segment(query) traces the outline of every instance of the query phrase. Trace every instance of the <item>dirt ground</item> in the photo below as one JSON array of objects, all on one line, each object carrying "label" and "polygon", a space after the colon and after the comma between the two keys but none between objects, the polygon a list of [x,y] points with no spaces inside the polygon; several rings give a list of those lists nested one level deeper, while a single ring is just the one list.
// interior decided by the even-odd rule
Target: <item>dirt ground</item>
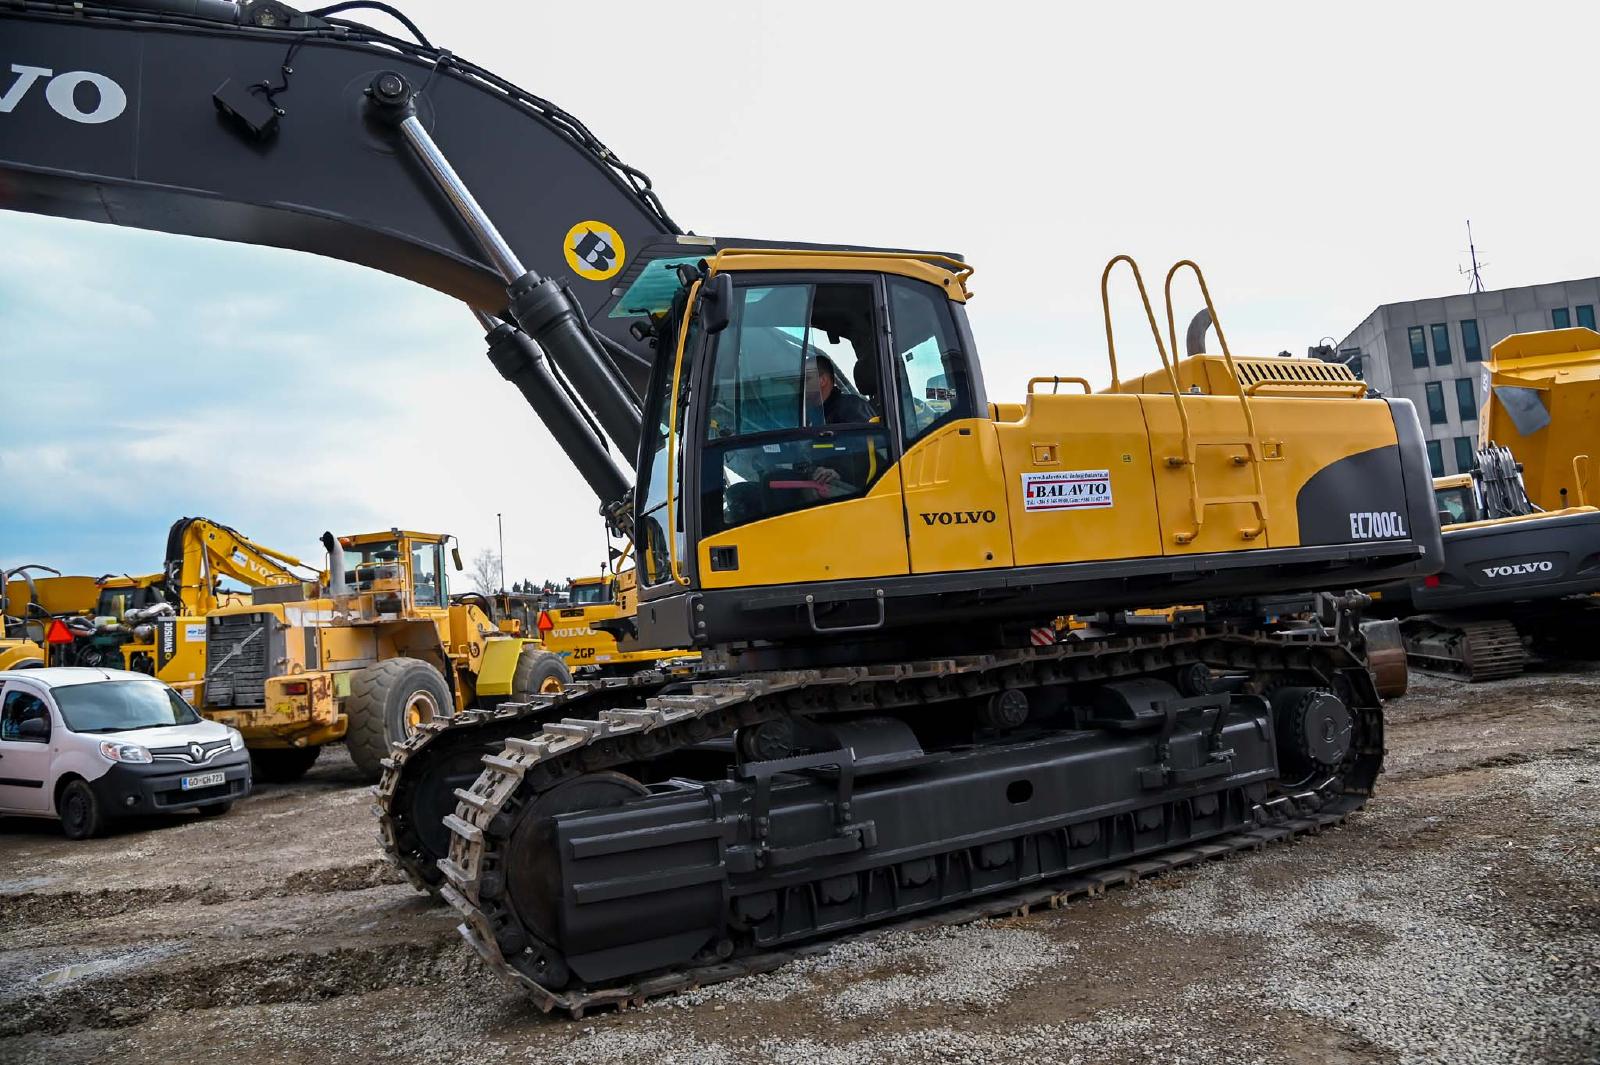
[{"label": "dirt ground", "polygon": [[1600,674],[1556,671],[1478,687],[1413,675],[1413,693],[1389,707],[1387,772],[1376,800],[1346,828],[1307,841],[1180,872],[1057,911],[957,928],[878,934],[781,970],[623,1012],[574,1021],[538,1016],[488,974],[457,936],[450,913],[411,892],[380,859],[368,794],[341,751],[330,753],[301,784],[264,787],[225,818],[138,824],[91,843],[68,843],[52,825],[0,821],[0,1062],[365,1062],[732,1063],[959,1062],[1592,1063],[1600,1059]]}]

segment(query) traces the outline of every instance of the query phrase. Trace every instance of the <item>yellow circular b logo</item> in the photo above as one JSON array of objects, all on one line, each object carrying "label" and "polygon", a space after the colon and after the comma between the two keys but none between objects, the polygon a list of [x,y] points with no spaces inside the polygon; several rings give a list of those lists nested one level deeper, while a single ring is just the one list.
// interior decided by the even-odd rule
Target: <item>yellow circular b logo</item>
[{"label": "yellow circular b logo", "polygon": [[593,281],[603,281],[612,277],[622,269],[625,259],[625,248],[621,236],[612,226],[600,221],[589,220],[578,223],[567,232],[563,247],[567,263],[581,278]]}]

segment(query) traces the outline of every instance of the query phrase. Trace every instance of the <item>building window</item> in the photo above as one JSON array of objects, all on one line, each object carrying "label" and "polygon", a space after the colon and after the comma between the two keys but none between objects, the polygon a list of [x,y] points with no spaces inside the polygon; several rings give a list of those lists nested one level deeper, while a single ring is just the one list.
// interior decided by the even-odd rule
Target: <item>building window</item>
[{"label": "building window", "polygon": [[1568,308],[1554,308],[1551,312],[1552,329],[1561,329],[1570,327],[1570,314]]},{"label": "building window", "polygon": [[1339,353],[1340,361],[1346,365],[1357,379],[1364,379],[1362,354],[1360,347],[1341,349]]},{"label": "building window", "polygon": [[1473,379],[1464,377],[1456,379],[1456,393],[1460,420],[1464,422],[1476,420],[1477,412],[1476,392]]},{"label": "building window", "polygon": [[1451,355],[1447,325],[1443,323],[1430,325],[1435,362],[1438,365],[1449,365],[1451,361]]},{"label": "building window", "polygon": [[1469,473],[1475,463],[1475,451],[1472,445],[1472,438],[1463,436],[1454,437],[1454,445],[1457,473]]},{"label": "building window", "polygon": [[1442,446],[1440,440],[1429,440],[1426,445],[1429,463],[1432,477],[1436,478],[1444,476]]},{"label": "building window", "polygon": [[1413,326],[1408,329],[1408,337],[1413,368],[1426,368],[1428,364],[1425,333],[1421,326]]},{"label": "building window", "polygon": [[1587,328],[1592,330],[1596,329],[1594,309],[1593,305],[1580,305],[1576,307],[1576,314],[1577,322],[1580,327]]},{"label": "building window", "polygon": [[1441,382],[1428,382],[1425,387],[1427,405],[1431,424],[1439,425],[1447,423],[1447,415]]},{"label": "building window", "polygon": [[1465,360],[1469,362],[1479,362],[1483,360],[1483,354],[1477,320],[1463,320],[1460,325]]}]

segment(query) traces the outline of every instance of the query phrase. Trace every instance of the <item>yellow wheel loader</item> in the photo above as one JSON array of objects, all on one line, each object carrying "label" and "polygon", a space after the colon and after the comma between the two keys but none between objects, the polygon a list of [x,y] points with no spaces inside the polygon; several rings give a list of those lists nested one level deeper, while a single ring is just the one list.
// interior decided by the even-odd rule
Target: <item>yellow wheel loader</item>
[{"label": "yellow wheel loader", "polygon": [[571,676],[559,657],[543,652],[537,642],[505,635],[483,603],[450,599],[445,562],[447,536],[392,528],[386,532],[321,538],[330,558],[326,582],[257,590],[250,603],[216,608],[206,618],[206,665],[201,706],[206,715],[241,730],[264,780],[293,780],[311,767],[323,746],[343,739],[361,775],[376,780],[391,746],[431,721],[443,721],[464,708],[559,691]]}]

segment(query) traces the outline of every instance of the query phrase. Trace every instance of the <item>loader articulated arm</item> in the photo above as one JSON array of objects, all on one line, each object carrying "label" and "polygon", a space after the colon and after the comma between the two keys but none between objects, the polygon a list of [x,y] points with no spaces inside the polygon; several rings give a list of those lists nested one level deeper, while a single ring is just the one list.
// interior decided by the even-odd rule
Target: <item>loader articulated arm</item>
[{"label": "loader articulated arm", "polygon": [[176,521],[169,531],[165,569],[166,595],[174,606],[190,614],[205,614],[217,606],[214,592],[217,578],[232,579],[252,589],[319,579],[321,575],[293,556],[256,543],[234,529],[202,517],[185,518]]},{"label": "loader articulated arm", "polygon": [[638,443],[641,392],[654,358],[647,341],[630,332],[638,312],[620,305],[624,284],[652,259],[685,251],[644,174],[625,165],[574,117],[456,55],[321,13],[303,13],[271,0],[126,0],[110,6],[20,2],[0,9],[0,208],[315,252],[389,272],[463,300],[477,311],[492,339],[501,319],[523,335],[495,364],[533,403],[612,513],[620,513]]}]

